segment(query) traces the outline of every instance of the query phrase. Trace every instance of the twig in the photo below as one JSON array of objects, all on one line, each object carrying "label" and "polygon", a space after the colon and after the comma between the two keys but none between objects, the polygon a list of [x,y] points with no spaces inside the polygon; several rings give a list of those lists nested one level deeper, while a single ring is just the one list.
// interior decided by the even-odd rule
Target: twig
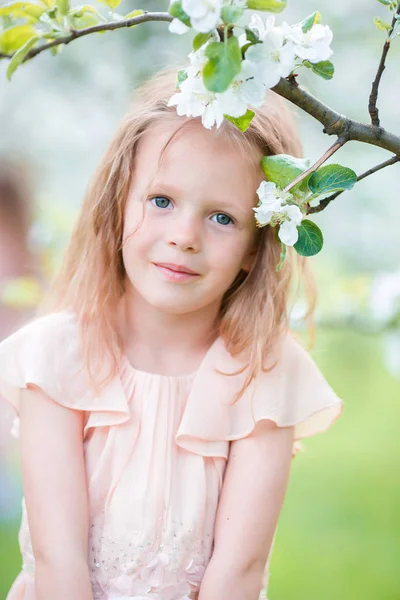
[{"label": "twig", "polygon": [[[62,44],[67,45],[72,41],[79,38],[93,33],[105,31],[114,30],[121,28],[128,28],[141,23],[151,21],[172,21],[173,17],[168,13],[155,13],[145,12],[145,13],[129,19],[96,25],[85,29],[77,30],[71,30],[71,33],[56,39],[31,50],[26,56],[22,62],[24,62],[31,59],[42,52],[48,49]],[[0,58],[12,59],[13,54],[7,54],[1,53]]]},{"label": "twig", "polygon": [[371,118],[372,126],[380,127],[379,110],[376,105],[378,97],[378,92],[381,79],[383,72],[385,69],[385,63],[388,52],[390,48],[390,42],[391,44],[390,36],[392,33],[396,23],[397,19],[396,17],[400,15],[400,3],[392,20],[391,27],[383,47],[382,54],[375,78],[373,82],[369,100],[368,110]]},{"label": "twig", "polygon": [[326,160],[336,152],[346,143],[347,139],[345,138],[340,138],[330,147],[318,161],[305,171],[297,177],[289,184],[285,187],[284,192],[288,192],[292,188],[304,179],[310,174],[317,170]]},{"label": "twig", "polygon": [[377,146],[385,149],[397,155],[400,155],[400,137],[393,134],[382,128],[377,128],[370,125],[358,122],[348,118],[329,107],[307,91],[295,82],[282,78],[278,84],[272,90],[285,98],[319,121],[324,127],[323,132],[329,135],[335,135],[339,138],[345,138],[349,141],[358,141]]},{"label": "twig", "polygon": [[[400,156],[395,156],[390,159],[373,167],[357,177],[357,182],[358,182],[372,174],[386,167],[394,164],[400,161]],[[307,214],[316,213],[320,212],[325,209],[328,204],[335,199],[340,195],[347,190],[341,190],[322,200],[318,206],[313,207],[309,207]]]}]

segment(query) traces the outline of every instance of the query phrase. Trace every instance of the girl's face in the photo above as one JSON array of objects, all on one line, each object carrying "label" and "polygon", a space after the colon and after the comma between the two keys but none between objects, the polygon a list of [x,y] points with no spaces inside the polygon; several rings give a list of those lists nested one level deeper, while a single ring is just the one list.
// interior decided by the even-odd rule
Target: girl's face
[{"label": "girl's face", "polygon": [[[260,166],[261,153],[250,162],[246,160],[235,145],[217,137],[199,123],[184,128],[169,144],[158,165],[161,149],[178,126],[175,122],[156,126],[142,138],[136,155],[134,172],[125,210],[123,260],[127,275],[127,295],[138,293],[144,301],[162,312],[177,315],[219,306],[223,296],[241,269],[249,270],[253,261],[257,228],[252,207],[257,206],[256,188],[265,177]],[[179,275],[161,266],[161,262],[195,271],[193,275]]]}]

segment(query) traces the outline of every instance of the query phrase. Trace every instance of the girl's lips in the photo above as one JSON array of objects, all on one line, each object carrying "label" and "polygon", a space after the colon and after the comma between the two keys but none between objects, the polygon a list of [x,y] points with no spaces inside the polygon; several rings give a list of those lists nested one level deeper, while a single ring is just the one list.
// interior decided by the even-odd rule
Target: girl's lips
[{"label": "girl's lips", "polygon": [[177,282],[185,282],[193,279],[199,276],[198,274],[194,274],[183,272],[175,271],[166,267],[153,263],[155,266],[162,274],[167,280]]}]

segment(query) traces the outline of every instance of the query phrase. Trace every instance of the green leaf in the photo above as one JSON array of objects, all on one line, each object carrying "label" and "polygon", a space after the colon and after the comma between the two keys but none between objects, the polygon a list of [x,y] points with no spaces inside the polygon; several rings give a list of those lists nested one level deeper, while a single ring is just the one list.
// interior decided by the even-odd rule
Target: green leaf
[{"label": "green leaf", "polygon": [[105,4],[112,9],[114,9],[118,7],[121,3],[121,0],[97,0]]},{"label": "green leaf", "polygon": [[277,266],[276,267],[276,271],[279,272],[280,272],[281,269],[284,261],[286,257],[287,251],[287,246],[282,242],[280,242],[281,247],[280,260]]},{"label": "green leaf", "polygon": [[[284,188],[298,176],[308,169],[310,165],[310,160],[307,158],[298,158],[285,154],[277,154],[279,155],[265,156],[263,157],[261,163],[263,170],[269,181],[273,182],[280,188]],[[299,189],[305,185],[303,181],[294,188],[294,190]]]},{"label": "green leaf", "polygon": [[380,17],[375,17],[374,19],[374,23],[379,30],[384,31],[390,31],[391,29],[391,25],[383,19]]},{"label": "green leaf", "polygon": [[60,15],[65,16],[69,13],[70,8],[70,4],[69,0],[56,0],[56,5],[58,8]]},{"label": "green leaf", "polygon": [[175,88],[176,89],[178,90],[181,83],[187,79],[188,75],[186,70],[184,69],[182,69],[177,72]]},{"label": "green leaf", "polygon": [[248,0],[247,4],[247,8],[249,9],[265,11],[276,13],[280,13],[285,9],[287,4],[287,0]]},{"label": "green leaf", "polygon": [[73,28],[77,30],[84,29],[94,26],[99,24],[100,20],[95,14],[89,13],[81,14],[83,13],[79,13],[71,17],[71,24]]},{"label": "green leaf", "polygon": [[322,167],[313,173],[311,175],[308,181],[308,187],[313,194],[321,194],[332,193],[338,191],[351,189],[357,181],[357,174],[351,169],[338,164],[331,164]]},{"label": "green leaf", "polygon": [[34,3],[28,2],[12,2],[14,3],[7,4],[0,7],[0,16],[12,16],[16,18],[23,18],[28,15],[33,17],[38,18],[46,11],[45,7]]},{"label": "green leaf", "polygon": [[178,19],[183,22],[183,23],[189,27],[191,27],[190,17],[187,14],[183,9],[181,0],[177,0],[171,4],[168,11],[173,17]]},{"label": "green leaf", "polygon": [[334,72],[334,65],[329,61],[321,61],[317,63],[312,63],[304,59],[303,63],[306,67],[311,69],[315,73],[325,79],[328,80],[332,79]]},{"label": "green leaf", "polygon": [[308,257],[319,253],[323,246],[323,236],[321,231],[315,223],[309,220],[305,219],[297,226],[298,232],[298,240],[293,247],[299,255]]},{"label": "green leaf", "polygon": [[391,0],[379,0],[377,1],[386,6],[390,6],[391,4]]},{"label": "green leaf", "polygon": [[228,115],[224,115],[224,119],[225,118],[231,122],[243,132],[246,131],[255,115],[255,112],[254,112],[249,109],[248,109],[245,114],[240,117],[235,118]]},{"label": "green leaf", "polygon": [[242,57],[237,36],[228,37],[227,43],[221,42],[212,42],[206,47],[205,54],[209,60],[203,68],[203,79],[205,87],[210,91],[222,93],[227,90],[234,77],[240,72]]},{"label": "green leaf", "polygon": [[74,16],[81,16],[85,13],[92,13],[99,14],[97,10],[94,6],[87,4],[83,5],[80,5],[72,8],[70,14]]},{"label": "green leaf", "polygon": [[304,19],[301,23],[303,33],[308,33],[306,32],[310,31],[314,24],[319,24],[321,19],[321,14],[318,12],[320,11],[316,11]]},{"label": "green leaf", "polygon": [[125,15],[124,16],[125,19],[130,19],[145,13],[145,11],[141,9],[137,9],[135,10],[134,10]]},{"label": "green leaf", "polygon": [[0,36],[0,50],[4,53],[8,53],[16,51],[23,47],[26,42],[37,34],[35,28],[31,25],[24,24],[26,25],[17,25],[9,28],[4,31]]},{"label": "green leaf", "polygon": [[246,37],[247,40],[253,44],[260,42],[258,35],[251,29],[247,27],[245,27]]},{"label": "green leaf", "polygon": [[12,75],[21,64],[26,56],[30,50],[37,42],[40,38],[40,36],[34,36],[23,45],[13,56],[9,63],[6,73],[8,80],[11,80]]},{"label": "green leaf", "polygon": [[225,24],[233,24],[237,22],[240,18],[244,12],[244,8],[237,6],[231,5],[227,5],[222,8],[221,15],[222,19]]},{"label": "green leaf", "polygon": [[208,41],[212,35],[212,32],[206,33],[199,32],[193,39],[192,46],[194,51],[196,51]]}]

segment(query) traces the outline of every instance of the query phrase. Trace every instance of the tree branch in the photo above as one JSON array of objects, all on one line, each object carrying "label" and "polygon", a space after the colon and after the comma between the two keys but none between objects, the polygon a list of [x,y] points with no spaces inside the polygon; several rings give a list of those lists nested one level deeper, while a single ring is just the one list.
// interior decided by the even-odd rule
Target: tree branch
[{"label": "tree branch", "polygon": [[[128,28],[144,22],[153,21],[165,21],[169,22],[173,20],[173,17],[168,13],[155,13],[145,12],[145,13],[129,19],[96,25],[85,29],[77,30],[71,30],[70,33],[60,37],[50,42],[30,50],[22,62],[29,60],[46,50],[61,44],[67,45],[74,40],[87,35],[98,32],[114,30],[121,28]],[[0,58],[12,59],[13,54],[8,54],[0,53]]]},{"label": "tree branch", "polygon": [[[335,135],[340,140],[348,141],[353,140],[381,147],[400,156],[400,137],[393,134],[380,127],[362,123],[348,118],[329,107],[300,86],[296,80],[296,74],[286,79],[282,79],[272,90],[285,98],[319,121],[324,127],[323,132],[329,135]],[[155,13],[146,12],[130,19],[101,24],[81,30],[72,30],[67,34],[36,48],[32,48],[24,58],[24,62],[31,59],[40,53],[50,48],[63,44],[65,45],[76,39],[93,33],[122,28],[128,28],[144,22],[155,21],[171,22],[174,18],[168,13]],[[1,53],[0,58],[12,59],[13,54]],[[337,147],[333,145],[332,149]]]},{"label": "tree branch", "polygon": [[326,160],[336,152],[346,143],[347,139],[345,138],[340,138],[329,148],[317,162],[297,177],[290,183],[285,187],[284,192],[287,192],[293,187],[303,180],[310,174],[317,170]]},{"label": "tree branch", "polygon": [[[400,161],[400,156],[395,156],[390,159],[373,167],[357,177],[357,182],[358,182],[372,174],[386,167],[394,164]],[[321,201],[318,206],[313,207],[309,207],[307,214],[316,213],[320,212],[325,209],[328,204],[335,199],[340,195],[347,190],[341,190],[322,200]]]},{"label": "tree branch", "polygon": [[388,36],[383,47],[382,54],[375,79],[373,82],[369,100],[368,110],[371,118],[371,122],[373,126],[380,126],[379,111],[376,105],[378,96],[378,92],[381,79],[383,72],[385,69],[385,63],[388,52],[390,48],[391,41],[390,37],[394,29],[397,19],[396,17],[400,15],[400,3],[392,20],[391,27]]},{"label": "tree branch", "polygon": [[282,79],[272,90],[285,98],[319,121],[324,127],[323,132],[329,135],[335,135],[339,138],[344,138],[348,141],[358,141],[377,146],[392,152],[397,155],[400,155],[400,137],[393,134],[380,127],[377,127],[352,120],[339,113],[326,105],[303,88],[297,83],[294,77],[286,79]]}]

